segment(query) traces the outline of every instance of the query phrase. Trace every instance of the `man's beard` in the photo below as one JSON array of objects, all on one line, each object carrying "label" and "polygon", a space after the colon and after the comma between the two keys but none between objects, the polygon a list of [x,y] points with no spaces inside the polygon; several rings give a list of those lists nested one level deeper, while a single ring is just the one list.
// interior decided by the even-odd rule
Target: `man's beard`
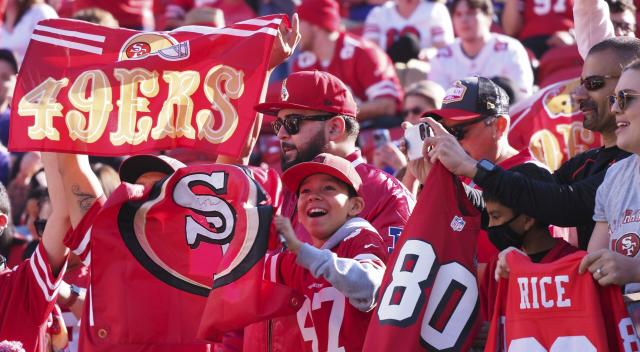
[{"label": "man's beard", "polygon": [[284,172],[289,168],[300,163],[310,161],[314,159],[318,155],[325,151],[326,141],[324,134],[324,130],[320,129],[317,134],[310,138],[304,147],[296,147],[292,144],[286,142],[282,142],[283,144],[285,143],[289,146],[295,148],[296,152],[295,158],[289,161],[285,159],[286,157],[284,153],[281,148],[281,167]]}]

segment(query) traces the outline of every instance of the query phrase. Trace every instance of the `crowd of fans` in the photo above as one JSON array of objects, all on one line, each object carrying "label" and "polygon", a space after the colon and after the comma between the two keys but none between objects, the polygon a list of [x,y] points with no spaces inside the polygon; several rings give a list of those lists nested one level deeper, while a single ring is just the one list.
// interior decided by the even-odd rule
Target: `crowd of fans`
[{"label": "crowd of fans", "polygon": [[[71,170],[81,170],[87,185],[97,179],[101,187],[93,197],[104,201],[120,183],[122,157],[90,158],[91,176],[83,166],[85,161],[67,160],[68,164],[37,152],[13,153],[8,151],[13,88],[31,36],[39,20],[63,17],[136,30],[171,30],[188,24],[221,27],[262,15],[278,13],[299,14],[301,39],[295,54],[272,73],[266,101],[255,109],[269,117],[264,125],[249,162],[258,169],[288,172],[324,153],[350,161],[341,171],[350,177],[313,181],[308,192],[320,182],[331,183],[344,195],[357,210],[348,214],[367,223],[366,230],[378,236],[391,253],[436,159],[460,178],[475,206],[484,211],[483,228],[476,247],[483,318],[490,321],[497,287],[493,276],[508,276],[505,254],[512,246],[524,252],[534,262],[547,263],[581,249],[590,251],[580,267],[602,285],[625,285],[626,294],[640,291],[640,262],[635,257],[640,247],[638,197],[638,122],[640,86],[640,40],[636,40],[636,4],[631,0],[454,0],[446,2],[419,0],[127,0],[3,0],[0,5],[0,269],[9,270],[44,251],[56,251],[51,263],[60,258],[60,249],[43,242],[43,232],[48,227],[53,242],[63,229],[54,207],[65,190]],[[549,170],[526,149],[517,150],[509,144],[510,106],[525,100],[543,87],[536,74],[552,54],[560,52],[582,56],[580,83],[572,94],[584,117],[584,128],[602,135],[603,147],[574,156],[557,170]],[[71,254],[61,281],[56,305],[46,323],[46,351],[77,351],[83,305],[91,277],[79,255]],[[294,239],[317,244],[316,236],[332,235],[313,229],[312,216],[300,216],[299,203],[308,196],[300,188],[309,182],[297,179],[285,197],[277,225],[297,254],[321,256]],[[286,317],[269,324],[269,332],[280,339],[264,336],[264,326],[251,326],[244,330],[244,351],[252,351],[276,340],[290,351],[303,350],[299,336],[288,332],[296,317]],[[425,139],[422,159],[409,160],[402,130],[426,121],[436,135]],[[167,155],[188,164],[214,162],[216,157],[188,150],[166,151]],[[577,239],[571,243],[555,236],[552,226],[577,229]],[[363,270],[373,276],[383,274],[387,252]],[[348,287],[354,283],[325,268],[336,284]],[[0,342],[0,351],[20,351],[19,342]],[[243,344],[236,341],[217,348],[239,351]],[[56,177],[43,170],[48,162],[61,171]],[[640,327],[640,314],[630,311],[636,325]],[[318,271],[314,263],[308,262],[303,267]],[[633,247],[615,246],[624,239]],[[5,317],[0,317],[0,337]],[[291,108],[292,101],[305,108]],[[559,75],[558,80],[578,77]],[[375,304],[368,299],[366,309]],[[288,98],[279,97],[286,89]],[[131,183],[144,183],[136,177]]]}]

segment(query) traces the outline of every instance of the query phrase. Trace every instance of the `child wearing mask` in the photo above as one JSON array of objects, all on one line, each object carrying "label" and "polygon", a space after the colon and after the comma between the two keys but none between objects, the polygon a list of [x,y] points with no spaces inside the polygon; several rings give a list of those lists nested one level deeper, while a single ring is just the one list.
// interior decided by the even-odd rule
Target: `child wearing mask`
[{"label": "child wearing mask", "polygon": [[[502,204],[491,194],[483,191],[483,196],[488,216],[488,225],[487,232],[490,240],[500,252],[512,246],[522,251],[535,263],[549,263],[574,252],[579,250],[561,238],[553,238],[549,230],[549,226],[525,214],[518,213]],[[481,305],[484,321],[490,320],[493,314],[494,302],[497,292],[498,285],[494,277],[498,257],[497,255],[490,259],[488,266],[480,280]],[[524,163],[511,168],[510,171],[516,172],[535,180],[553,182],[551,174],[545,169],[533,163]]]}]

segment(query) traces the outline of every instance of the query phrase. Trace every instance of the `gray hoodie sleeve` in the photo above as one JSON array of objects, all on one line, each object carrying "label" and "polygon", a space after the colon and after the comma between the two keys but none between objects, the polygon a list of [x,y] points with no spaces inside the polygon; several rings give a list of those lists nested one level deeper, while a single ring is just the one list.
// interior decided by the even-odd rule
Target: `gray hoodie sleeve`
[{"label": "gray hoodie sleeve", "polygon": [[319,249],[305,243],[300,249],[297,257],[296,262],[303,267],[309,270],[315,278],[321,276],[347,297],[352,305],[360,311],[368,311],[374,308],[376,304],[375,300],[375,296],[381,284],[384,275],[385,265],[379,266],[370,261],[362,262],[356,259],[348,258],[340,258],[334,253],[327,249]]}]

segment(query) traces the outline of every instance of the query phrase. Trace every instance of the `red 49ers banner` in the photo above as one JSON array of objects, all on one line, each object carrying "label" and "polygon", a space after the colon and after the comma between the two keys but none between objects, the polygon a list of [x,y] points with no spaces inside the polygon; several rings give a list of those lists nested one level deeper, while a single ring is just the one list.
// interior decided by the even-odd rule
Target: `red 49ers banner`
[{"label": "red 49ers banner", "polygon": [[509,142],[518,150],[529,147],[536,158],[546,164],[550,169],[555,170],[565,161],[579,153],[602,145],[600,135],[583,128],[583,117],[576,102],[571,98],[570,93],[579,83],[579,79],[572,79],[559,82],[544,88],[529,98],[517,104],[510,109],[511,119],[511,129],[509,133]]},{"label": "red 49ers banner", "polygon": [[95,155],[121,155],[183,147],[238,156],[251,130],[256,117],[253,107],[259,101],[267,73],[271,50],[281,21],[288,25],[287,17],[275,14],[241,22],[225,28],[186,26],[170,32],[142,32],[125,29],[113,29],[73,20],[57,19],[41,21],[36,26],[20,72],[12,104],[12,120],[9,146],[14,151],[40,150],[83,153]]}]

